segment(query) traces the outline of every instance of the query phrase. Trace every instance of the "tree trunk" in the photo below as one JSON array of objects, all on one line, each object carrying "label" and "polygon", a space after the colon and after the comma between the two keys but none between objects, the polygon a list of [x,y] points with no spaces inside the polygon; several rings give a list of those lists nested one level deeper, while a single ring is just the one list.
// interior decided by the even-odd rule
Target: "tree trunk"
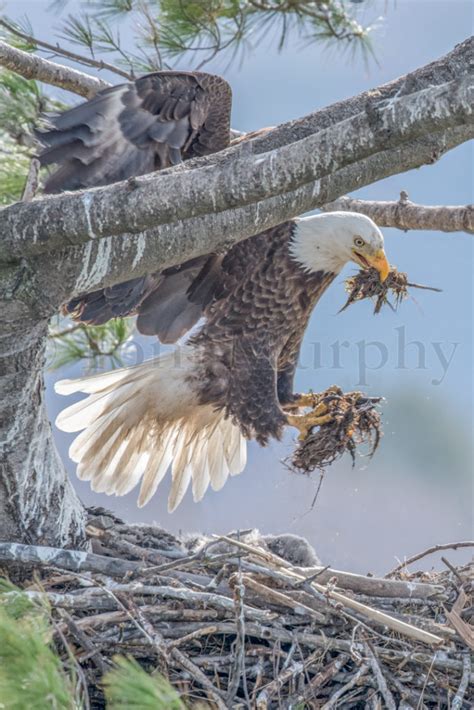
[{"label": "tree trunk", "polygon": [[84,544],[84,510],[69,480],[55,447],[44,403],[43,368],[47,338],[47,315],[41,311],[43,306],[31,308],[24,284],[31,286],[31,282],[15,269],[9,269],[0,274],[0,390],[2,394],[0,401],[0,539],[14,541],[76,547]]}]

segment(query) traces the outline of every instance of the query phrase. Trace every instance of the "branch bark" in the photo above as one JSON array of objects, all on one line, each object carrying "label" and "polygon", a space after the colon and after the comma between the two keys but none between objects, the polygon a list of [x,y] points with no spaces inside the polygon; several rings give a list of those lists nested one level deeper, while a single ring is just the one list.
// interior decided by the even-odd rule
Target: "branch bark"
[{"label": "branch bark", "polygon": [[[44,254],[34,260],[35,275],[30,287],[30,294],[44,301],[48,296],[51,314],[68,298],[86,290],[111,285],[154,269],[165,268],[202,254],[225,249],[235,242],[286,220],[289,214],[301,214],[315,207],[315,197],[322,204],[346,192],[355,190],[382,178],[436,161],[447,151],[474,136],[471,128],[459,127],[440,136],[432,135],[405,144],[393,150],[382,151],[365,160],[342,169],[316,182],[305,185],[291,192],[240,208],[163,225],[139,234],[125,234],[118,238],[110,237],[90,242],[85,246],[66,249],[54,255]],[[64,276],[61,280],[53,279],[58,272]]]},{"label": "branch bark", "polygon": [[0,65],[28,79],[34,79],[72,92],[91,99],[99,90],[109,86],[108,82],[66,66],[51,61],[38,56],[13,47],[0,39]]},{"label": "branch bark", "polygon": [[474,235],[474,205],[456,206],[425,206],[411,202],[406,193],[402,192],[398,201],[371,201],[342,197],[321,207],[322,212],[345,211],[362,213],[374,220],[379,226],[396,228],[404,231],[413,230],[431,230],[447,232],[453,232],[464,231]]},{"label": "branch bark", "polygon": [[[6,236],[3,253],[7,256],[33,255],[63,246],[66,240],[70,245],[85,243],[124,232],[136,234],[161,224],[168,224],[205,214],[212,214],[257,203],[264,199],[284,194],[331,174],[335,171],[424,134],[445,131],[459,125],[471,125],[474,133],[474,78],[468,77],[389,101],[370,105],[365,111],[295,143],[255,156],[247,156],[244,143],[239,155],[221,165],[201,167],[198,161],[193,169],[185,172],[169,170],[99,189],[76,193],[68,193],[28,204],[17,203],[0,211],[0,229]],[[311,207],[319,206],[317,191]],[[286,218],[294,217],[296,213],[289,208]],[[257,220],[254,233],[262,230]]]}]

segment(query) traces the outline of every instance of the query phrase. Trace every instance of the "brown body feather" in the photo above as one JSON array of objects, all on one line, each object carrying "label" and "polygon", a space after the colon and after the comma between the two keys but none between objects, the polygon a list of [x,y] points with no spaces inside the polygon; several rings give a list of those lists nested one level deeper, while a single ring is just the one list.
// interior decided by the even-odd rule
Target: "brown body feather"
[{"label": "brown body feather", "polygon": [[201,384],[202,401],[220,406],[238,424],[245,435],[266,445],[269,437],[279,438],[287,421],[281,405],[291,402],[293,395],[293,380],[301,343],[311,313],[318,300],[334,278],[336,274],[322,272],[308,273],[290,255],[290,246],[295,222],[287,222],[240,243],[229,251],[222,262],[221,277],[215,285],[215,298],[203,311],[206,321],[199,333],[189,343],[203,348],[207,370],[205,382]]}]

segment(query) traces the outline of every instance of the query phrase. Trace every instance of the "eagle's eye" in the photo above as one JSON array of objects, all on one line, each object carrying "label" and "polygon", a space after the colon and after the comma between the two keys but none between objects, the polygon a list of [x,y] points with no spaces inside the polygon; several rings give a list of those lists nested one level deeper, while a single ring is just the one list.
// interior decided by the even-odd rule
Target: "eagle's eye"
[{"label": "eagle's eye", "polygon": [[354,245],[359,248],[363,247],[365,244],[365,240],[358,236],[354,238]]}]

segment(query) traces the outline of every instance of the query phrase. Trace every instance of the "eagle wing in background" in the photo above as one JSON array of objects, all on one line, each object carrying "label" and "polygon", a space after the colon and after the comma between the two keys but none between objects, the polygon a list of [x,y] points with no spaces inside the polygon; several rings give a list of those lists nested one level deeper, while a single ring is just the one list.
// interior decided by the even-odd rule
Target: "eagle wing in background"
[{"label": "eagle wing in background", "polygon": [[69,315],[75,320],[89,324],[100,325],[115,317],[137,315],[137,329],[144,335],[156,335],[162,343],[174,343],[197,323],[207,307],[212,301],[221,282],[221,264],[224,257],[212,254],[193,259],[159,273],[134,279],[75,298],[63,306],[63,313]]},{"label": "eagle wing in background", "polygon": [[98,93],[94,98],[50,119],[50,130],[35,134],[44,148],[40,156],[41,165],[59,164],[60,168],[50,176],[44,189],[48,193],[101,186],[168,167],[189,158],[219,151],[229,144],[230,132],[231,89],[225,80],[217,76],[203,73],[170,72],[148,74],[133,82],[108,88]]},{"label": "eagle wing in background", "polygon": [[[230,138],[231,89],[225,80],[217,76],[199,72],[193,73],[166,71],[146,75],[133,82],[112,87],[100,92],[93,99],[50,119],[50,130],[36,134],[44,149],[39,157],[42,165],[59,164],[59,168],[47,179],[45,193],[97,187],[165,168],[190,158],[219,151],[228,146]],[[163,272],[134,279],[78,297],[65,306],[64,311],[77,320],[90,324],[102,324],[115,317],[139,314],[137,325],[141,333],[158,335],[163,342],[174,342],[196,323],[212,297],[221,258],[211,255],[192,260]]]}]

